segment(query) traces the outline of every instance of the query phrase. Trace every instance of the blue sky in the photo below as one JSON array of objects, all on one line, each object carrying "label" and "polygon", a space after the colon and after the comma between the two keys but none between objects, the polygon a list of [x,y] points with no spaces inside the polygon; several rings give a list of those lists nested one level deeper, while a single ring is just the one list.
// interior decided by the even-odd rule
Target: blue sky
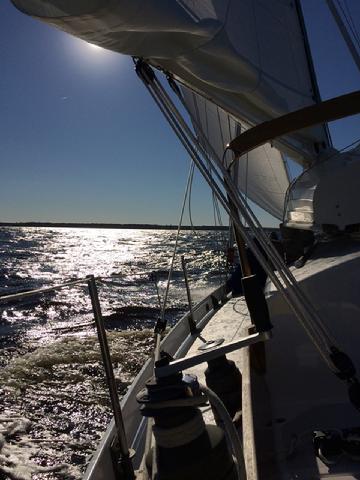
[{"label": "blue sky", "polygon": [[[49,27],[19,13],[7,0],[0,2],[0,156],[1,178],[0,201],[0,221],[52,221],[142,223],[177,223],[189,162],[187,156],[133,71],[132,61],[124,56],[95,49],[81,41]],[[323,99],[358,89],[360,84],[360,73],[353,64],[326,8],[324,0],[304,0],[303,4]],[[192,213],[195,224],[212,224],[213,220],[211,196],[208,187],[197,177],[193,190]],[[334,144],[341,148],[360,136],[360,118],[357,116],[338,123],[332,128]],[[360,27],[360,1],[347,0],[356,23]],[[271,218],[258,212],[265,225],[273,224]]]}]

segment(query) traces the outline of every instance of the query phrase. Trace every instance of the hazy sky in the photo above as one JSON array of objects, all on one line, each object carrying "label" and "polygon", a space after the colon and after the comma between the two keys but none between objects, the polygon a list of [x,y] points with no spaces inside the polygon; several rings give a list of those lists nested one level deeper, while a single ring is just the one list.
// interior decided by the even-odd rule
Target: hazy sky
[{"label": "hazy sky", "polygon": [[[1,166],[0,221],[76,221],[138,223],[177,223],[189,162],[187,156],[133,71],[132,61],[124,56],[93,48],[84,42],[49,27],[18,12],[8,0],[1,0],[0,5],[0,162]],[[323,99],[358,89],[360,85],[360,73],[353,64],[323,0],[304,0],[303,4]],[[193,190],[192,213],[195,224],[213,224],[212,204],[210,190],[197,176]],[[360,116],[336,124],[332,131],[335,145],[341,148],[360,136]],[[360,31],[360,0],[347,0],[355,21]],[[266,226],[271,223],[271,219],[260,214]]]}]

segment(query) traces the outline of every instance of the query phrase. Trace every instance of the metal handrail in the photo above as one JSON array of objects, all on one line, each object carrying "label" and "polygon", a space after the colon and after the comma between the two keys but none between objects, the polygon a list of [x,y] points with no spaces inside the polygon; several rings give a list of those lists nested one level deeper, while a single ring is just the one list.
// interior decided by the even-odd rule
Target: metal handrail
[{"label": "metal handrail", "polygon": [[83,284],[87,286],[91,302],[101,353],[102,361],[104,366],[106,379],[109,391],[110,397],[116,428],[117,438],[120,452],[119,467],[127,480],[131,480],[135,478],[134,472],[130,456],[122,414],[114,373],[112,365],[111,356],[106,334],[96,283],[101,277],[97,278],[93,274],[86,277],[73,280],[49,287],[42,288],[6,295],[0,296],[0,305],[12,300],[16,300],[54,291]]},{"label": "metal handrail", "polygon": [[96,285],[96,279],[93,275],[87,276],[87,283],[93,311],[103,363],[111,401],[120,453],[120,460],[119,465],[123,472],[125,479],[130,480],[135,479],[134,471],[130,455],[122,413],[115,379],[107,337],[104,325],[98,293]]}]

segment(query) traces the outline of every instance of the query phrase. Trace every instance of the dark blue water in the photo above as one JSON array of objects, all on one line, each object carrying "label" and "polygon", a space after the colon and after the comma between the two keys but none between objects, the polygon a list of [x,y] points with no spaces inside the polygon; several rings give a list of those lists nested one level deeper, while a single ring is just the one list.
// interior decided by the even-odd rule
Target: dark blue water
[{"label": "dark blue water", "polygon": [[[21,480],[60,478],[75,479],[80,478],[90,455],[95,448],[111,416],[94,327],[90,301],[86,286],[77,286],[0,306],[0,364],[2,368],[0,395],[0,478],[17,478]],[[176,235],[176,231],[158,230],[127,230],[48,228],[0,228],[0,295],[52,285],[91,274],[100,277],[117,276],[97,283],[101,304],[109,339],[119,391],[122,395],[153,349],[152,329],[159,312],[159,302],[155,281],[162,299]],[[170,325],[174,324],[185,311],[187,303],[183,277],[180,265],[180,254],[186,258],[194,302],[221,283],[224,277],[226,240],[222,232],[207,231],[187,232],[181,233],[166,315]]]}]

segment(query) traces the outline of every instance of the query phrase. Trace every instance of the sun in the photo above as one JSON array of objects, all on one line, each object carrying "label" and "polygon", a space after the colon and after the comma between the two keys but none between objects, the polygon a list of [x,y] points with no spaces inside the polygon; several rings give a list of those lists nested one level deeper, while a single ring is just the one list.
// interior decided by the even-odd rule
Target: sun
[{"label": "sun", "polygon": [[95,50],[103,50],[102,47],[99,46],[88,42],[88,46]]}]

